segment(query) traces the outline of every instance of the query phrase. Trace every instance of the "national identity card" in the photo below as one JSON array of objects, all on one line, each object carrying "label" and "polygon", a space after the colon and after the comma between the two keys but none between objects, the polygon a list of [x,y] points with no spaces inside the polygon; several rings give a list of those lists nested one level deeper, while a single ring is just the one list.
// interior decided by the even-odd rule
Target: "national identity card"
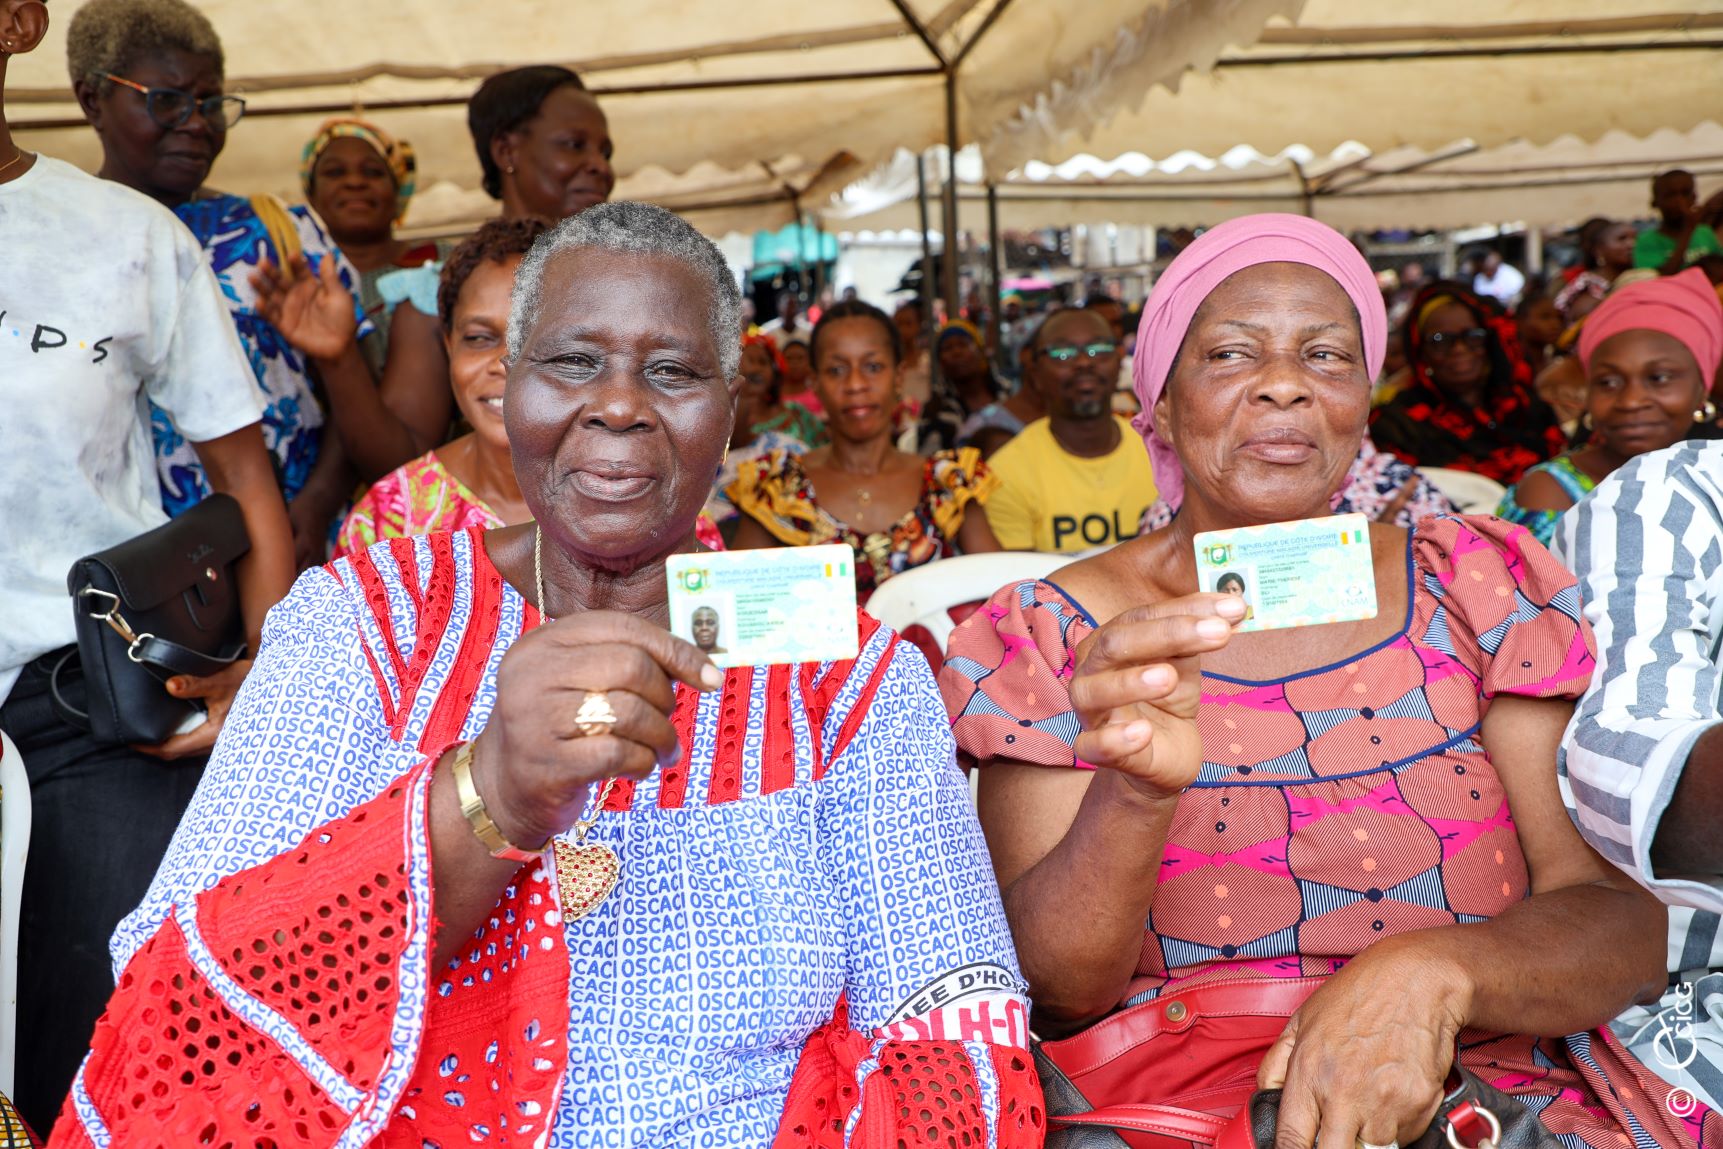
[{"label": "national identity card", "polygon": [[1378,612],[1369,524],[1363,514],[1349,514],[1200,533],[1194,537],[1200,591],[1237,594],[1247,605],[1245,620],[1235,626],[1236,631],[1253,631],[1368,619]]},{"label": "national identity card", "polygon": [[671,632],[701,649],[720,668],[844,660],[858,655],[858,628],[853,549],[843,543],[812,546],[684,554],[671,557],[667,563]]}]

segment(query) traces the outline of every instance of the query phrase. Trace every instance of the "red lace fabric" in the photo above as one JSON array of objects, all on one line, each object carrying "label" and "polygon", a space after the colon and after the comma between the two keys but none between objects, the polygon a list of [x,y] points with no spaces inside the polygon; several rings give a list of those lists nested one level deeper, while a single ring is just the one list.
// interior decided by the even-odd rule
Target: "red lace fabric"
[{"label": "red lace fabric", "polygon": [[1040,1087],[1028,1051],[1004,1046],[987,1045],[997,1099],[987,1099],[966,1045],[950,1041],[876,1041],[849,1028],[847,1005],[840,1000],[832,1022],[809,1038],[795,1073],[773,1149],[844,1149],[851,1120],[856,1120],[846,1144],[867,1149],[975,1149],[988,1144],[988,1111],[997,1112],[996,1144],[1001,1149],[1038,1149],[1045,1135],[1045,1117]]},{"label": "red lace fabric", "polygon": [[[345,1136],[386,1149],[465,1144],[534,1145],[556,1113],[567,1056],[567,960],[553,876],[534,864],[523,868],[488,920],[438,978],[430,976],[429,844],[424,825],[430,768],[426,763],[354,813],[314,831],[295,849],[222,881],[167,921],[127,964],[51,1142],[51,1149],[112,1145],[135,1149],[328,1149]],[[987,1045],[990,1064],[978,1068],[960,1041],[880,1041],[849,1030],[847,1007],[840,1001],[833,1020],[809,1039],[795,1075],[776,1145],[782,1149],[841,1147],[853,1116],[852,1145],[894,1149],[956,1149],[987,1144],[990,1120],[1000,1149],[1032,1149],[1043,1141],[1040,1089],[1026,1050]]]},{"label": "red lace fabric", "polygon": [[423,828],[429,767],[421,766],[376,799],[314,832],[295,850],[224,880],[162,926],[126,967],[50,1144],[282,1149],[329,1147],[351,1129],[383,1146],[493,1142],[531,1144],[555,1110],[566,1056],[567,968],[552,877],[537,866],[524,868],[487,923],[435,984],[430,979],[429,845]]}]

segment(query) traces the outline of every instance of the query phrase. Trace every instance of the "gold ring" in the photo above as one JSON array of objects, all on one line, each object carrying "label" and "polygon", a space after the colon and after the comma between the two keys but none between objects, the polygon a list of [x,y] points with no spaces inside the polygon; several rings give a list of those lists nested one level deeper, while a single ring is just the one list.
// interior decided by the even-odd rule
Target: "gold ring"
[{"label": "gold ring", "polygon": [[587,692],[575,716],[575,727],[581,737],[592,737],[608,734],[620,720],[604,692]]}]

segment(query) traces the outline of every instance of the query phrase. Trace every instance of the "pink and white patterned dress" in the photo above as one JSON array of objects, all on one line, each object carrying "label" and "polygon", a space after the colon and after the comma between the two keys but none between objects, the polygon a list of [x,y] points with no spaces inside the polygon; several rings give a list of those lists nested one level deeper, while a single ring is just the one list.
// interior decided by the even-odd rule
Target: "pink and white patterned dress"
[{"label": "pink and white patterned dress", "polygon": [[475,528],[491,529],[505,525],[496,512],[442,465],[434,450],[407,463],[380,479],[355,505],[339,532],[334,557],[355,553],[385,539]]},{"label": "pink and white patterned dress", "polygon": [[[1573,577],[1524,529],[1491,517],[1428,517],[1408,536],[1406,621],[1391,638],[1338,662],[1276,679],[1250,680],[1205,672],[1198,721],[1205,761],[1174,815],[1139,960],[1121,1009],[1220,979],[1327,977],[1376,940],[1413,930],[1488,920],[1529,896],[1529,874],[1503,786],[1480,739],[1483,716],[1496,695],[1574,699],[1584,692],[1596,660]],[[1040,580],[1005,588],[954,633],[939,681],[961,750],[980,762],[1001,759],[1051,768],[1086,768],[1072,752],[1080,726],[1067,693],[1078,644],[1098,626],[1084,607],[1054,583]],[[1703,1108],[1681,1120],[1668,1107],[1670,1089],[1603,1030],[1554,1039],[1463,1031],[1459,1062],[1530,1107],[1571,1148],[1717,1144],[1717,1117]]]}]

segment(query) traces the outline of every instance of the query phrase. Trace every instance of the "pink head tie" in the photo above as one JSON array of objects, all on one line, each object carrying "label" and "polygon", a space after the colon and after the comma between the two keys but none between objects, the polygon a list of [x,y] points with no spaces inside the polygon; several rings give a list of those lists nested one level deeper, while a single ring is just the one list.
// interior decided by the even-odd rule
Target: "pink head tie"
[{"label": "pink head tie", "polygon": [[1593,354],[1603,341],[1620,332],[1635,329],[1648,329],[1665,333],[1685,345],[1694,356],[1709,394],[1723,350],[1723,307],[1713,286],[1703,271],[1694,267],[1675,276],[1635,282],[1610,293],[1584,321],[1579,342],[1579,357],[1588,375]]},{"label": "pink head tie", "polygon": [[1379,374],[1386,353],[1387,319],[1379,285],[1366,260],[1346,238],[1325,224],[1298,215],[1271,213],[1233,219],[1207,231],[1174,259],[1150,292],[1139,327],[1133,364],[1134,389],[1142,409],[1132,422],[1147,444],[1160,496],[1174,511],[1182,504],[1184,480],[1182,466],[1171,446],[1156,432],[1154,412],[1191,321],[1207,296],[1227,278],[1242,269],[1268,263],[1297,263],[1316,268],[1332,277],[1349,296],[1359,316],[1367,370],[1371,381]]}]

